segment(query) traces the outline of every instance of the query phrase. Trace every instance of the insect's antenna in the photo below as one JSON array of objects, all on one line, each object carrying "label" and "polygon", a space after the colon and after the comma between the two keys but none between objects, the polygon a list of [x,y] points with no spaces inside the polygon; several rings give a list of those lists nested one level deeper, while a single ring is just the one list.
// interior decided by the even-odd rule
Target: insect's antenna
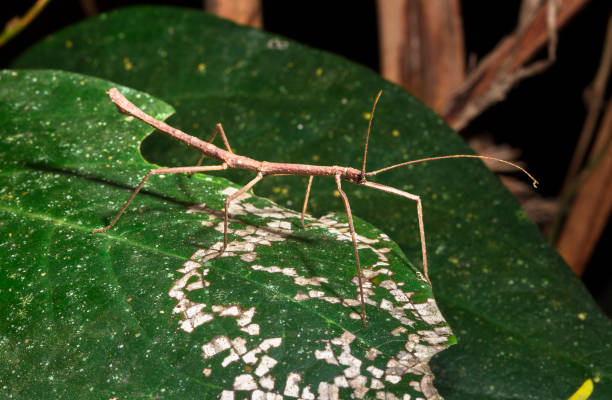
[{"label": "insect's antenna", "polygon": [[374,115],[375,109],[378,101],[381,96],[382,92],[380,89],[375,100],[373,104],[372,110],[370,114],[369,122],[368,127],[365,143],[364,155],[363,157],[362,176],[365,176],[366,164],[368,145],[371,128],[372,122]]},{"label": "insect's antenna", "polygon": [[487,156],[475,155],[450,155],[448,156],[443,156],[433,157],[409,161],[403,163],[397,164],[374,171],[366,173],[366,176],[370,176],[396,168],[406,165],[435,160],[454,158],[475,158],[491,160],[515,167],[527,175],[532,181],[534,188],[537,188],[538,181],[528,172],[520,166],[514,163],[504,160],[492,157]]}]

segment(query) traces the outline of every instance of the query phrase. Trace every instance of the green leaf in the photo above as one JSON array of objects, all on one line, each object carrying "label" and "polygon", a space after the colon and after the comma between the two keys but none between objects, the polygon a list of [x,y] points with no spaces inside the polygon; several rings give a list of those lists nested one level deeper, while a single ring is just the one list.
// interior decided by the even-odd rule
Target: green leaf
[{"label": "green leaf", "polygon": [[[260,31],[242,27],[190,10],[145,7],[124,9],[99,16],[59,32],[30,49],[14,65],[20,67],[54,67],[92,74],[144,90],[172,103],[180,111],[168,122],[204,139],[218,121],[223,123],[234,151],[260,160],[360,167],[368,113],[377,90],[384,92],[376,113],[368,158],[369,170],[421,157],[470,152],[468,148],[438,117],[410,95],[366,69],[345,60]],[[448,399],[569,398],[587,379],[594,379],[593,399],[612,399],[612,326],[571,271],[538,232],[500,182],[476,160],[448,160],[401,168],[376,177],[378,181],[422,196],[431,275],[438,304],[453,326],[460,343],[431,360],[439,391]],[[420,247],[414,203],[346,184],[354,214],[382,228],[399,244],[410,260],[420,260]],[[143,145],[144,156],[162,165],[194,165],[198,155],[157,135]],[[300,209],[306,182],[294,177],[264,179],[256,190],[281,204]],[[332,196],[333,182],[315,178],[310,209],[317,215],[342,208],[341,202]],[[223,175],[243,184],[253,176],[229,171]]]},{"label": "green leaf", "polygon": [[[223,220],[221,213],[226,195],[238,189],[221,178],[178,175],[153,176],[116,228],[104,234],[91,234],[91,229],[108,223],[137,183],[153,167],[139,156],[140,140],[152,129],[137,119],[119,114],[104,92],[114,84],[95,78],[58,71],[0,71],[0,164],[4,166],[0,178],[0,246],[4,249],[0,274],[0,313],[4,321],[0,329],[0,370],[2,398],[123,398],[146,397],[183,398],[258,398],[268,392],[293,398],[315,395],[363,398],[417,396],[436,397],[428,362],[431,356],[456,342],[436,305],[429,284],[388,237],[367,223],[356,220],[368,315],[367,327],[362,329],[352,246],[345,217],[328,216],[310,221],[314,227],[305,230],[300,227],[300,214],[247,193],[231,204],[230,242],[226,251],[217,258],[223,239]],[[118,89],[150,114],[163,120],[173,109],[148,95],[123,87]]]}]

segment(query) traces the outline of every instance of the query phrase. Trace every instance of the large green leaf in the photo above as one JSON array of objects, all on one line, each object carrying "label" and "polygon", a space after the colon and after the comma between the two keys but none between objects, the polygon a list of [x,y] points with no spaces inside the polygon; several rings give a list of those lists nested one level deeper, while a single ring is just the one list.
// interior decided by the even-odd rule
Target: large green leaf
[{"label": "large green leaf", "polygon": [[[314,227],[301,229],[299,214],[247,193],[231,204],[230,244],[218,259],[224,228],[220,213],[227,193],[237,189],[220,177],[155,176],[115,230],[93,235],[90,230],[107,222],[142,176],[152,168],[138,154],[139,141],[150,128],[138,120],[118,114],[105,93],[113,84],[102,80],[72,73],[44,71],[0,71],[0,162],[3,167],[0,177],[0,232],[3,264],[0,274],[0,312],[4,319],[0,329],[0,392],[3,398],[127,398],[160,396],[164,398],[262,398],[266,392],[309,399],[315,394],[331,398],[401,398],[405,395],[438,398],[427,363],[431,356],[456,341],[438,310],[427,282],[386,235],[362,221],[357,221],[369,324],[362,329],[351,241],[345,219],[331,215],[310,221]],[[170,106],[141,93],[125,88],[119,89],[156,118],[165,118],[171,111]]]},{"label": "large green leaf", "polygon": [[[170,102],[181,111],[169,121],[195,136],[206,137],[218,121],[223,123],[234,151],[262,160],[360,166],[367,114],[378,88],[385,90],[376,115],[368,159],[370,170],[419,157],[468,152],[468,148],[438,117],[410,95],[366,69],[332,55],[306,48],[293,42],[192,11],[162,8],[129,8],[100,16],[59,32],[30,49],[14,65],[21,67],[53,67],[93,74],[144,90]],[[450,160],[403,168],[378,176],[376,180],[422,196],[433,284],[440,307],[455,329],[460,344],[438,355],[432,363],[440,393],[449,399],[506,398],[567,398],[588,379],[595,379],[594,399],[612,398],[612,325],[597,307],[581,284],[537,231],[505,189],[477,160]],[[355,214],[386,230],[412,261],[420,258],[415,206],[410,202],[357,187],[347,188]],[[298,210],[303,197],[304,181],[294,177],[265,179],[255,190]],[[158,138],[144,144],[145,155],[161,164],[191,165],[199,156],[183,146],[174,147]],[[323,179],[315,179],[311,208],[317,215],[342,206],[332,195],[334,184]],[[250,176],[230,172],[225,175],[244,183]]]}]

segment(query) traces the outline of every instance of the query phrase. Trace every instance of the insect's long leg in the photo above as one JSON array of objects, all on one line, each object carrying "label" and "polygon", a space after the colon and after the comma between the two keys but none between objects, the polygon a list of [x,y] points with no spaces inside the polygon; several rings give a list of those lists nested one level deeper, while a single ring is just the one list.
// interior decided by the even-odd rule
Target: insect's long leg
[{"label": "insect's long leg", "polygon": [[[206,154],[202,153],[200,158],[196,164],[196,166],[200,166],[203,161],[205,157],[205,155]],[[192,172],[188,174],[188,178],[189,177],[191,178],[195,173],[196,172]]]},{"label": "insect's long leg", "polygon": [[[216,128],[216,132],[218,131],[220,134],[225,147],[226,147],[227,151],[233,154],[233,152],[229,144],[225,133],[221,123],[217,123]],[[212,139],[211,142],[212,144]]]},{"label": "insect's long leg", "polygon": [[352,214],[348,198],[344,191],[342,190],[341,185],[341,180],[340,175],[335,175],[336,185],[337,183],[337,188],[343,200],[347,215],[348,222],[352,240],[354,254],[356,265],[360,297],[361,307],[361,313],[362,327],[365,327],[366,323],[366,317],[365,304],[363,292],[362,277],[359,258],[355,231],[352,216]]},{"label": "insect's long leg", "polygon": [[110,224],[103,228],[97,228],[92,230],[92,233],[105,232],[115,225],[115,224],[127,208],[128,206],[142,188],[151,175],[169,174],[174,173],[197,172],[220,170],[227,169],[227,164],[223,163],[222,165],[212,166],[200,166],[180,167],[156,169],[150,170],[142,180]]},{"label": "insect's long leg", "polygon": [[306,213],[308,201],[312,184],[312,183],[314,176],[309,176],[309,179],[306,191],[305,198],[302,210],[301,217],[301,224],[302,228],[307,228],[305,227],[311,224],[305,225],[304,223],[305,213]]},{"label": "insect's long leg", "polygon": [[[210,140],[209,141],[210,144],[212,144],[218,133],[221,133],[222,139],[226,148],[229,152],[233,154],[233,153],[229,144],[221,123],[217,123],[215,130]],[[200,158],[196,164],[196,166],[200,166],[204,159],[206,155],[202,153]],[[188,173],[188,177],[192,177],[195,172]]]},{"label": "insect's long leg", "polygon": [[388,193],[413,200],[417,202],[417,211],[420,235],[424,275],[430,286],[432,286],[428,274],[428,269],[425,237],[423,217],[421,197],[392,187],[372,182],[366,182],[362,185],[369,187]]},{"label": "insect's long leg", "polygon": [[229,204],[235,199],[244,193],[251,188],[264,177],[263,172],[258,172],[257,176],[236,192],[227,197],[225,201],[224,229],[224,237],[223,246],[217,256],[221,256],[225,250],[227,246],[228,229],[229,213]]}]

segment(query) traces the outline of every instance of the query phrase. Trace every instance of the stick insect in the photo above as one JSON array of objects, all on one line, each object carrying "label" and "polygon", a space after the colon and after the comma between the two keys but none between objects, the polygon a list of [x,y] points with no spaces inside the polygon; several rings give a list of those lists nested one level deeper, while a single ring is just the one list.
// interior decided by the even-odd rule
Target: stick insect
[{"label": "stick insect", "polygon": [[[425,236],[421,197],[389,186],[368,181],[367,178],[392,169],[407,165],[429,161],[453,158],[475,158],[493,160],[517,168],[526,174],[533,182],[535,188],[538,181],[523,168],[513,163],[492,157],[477,155],[451,155],[425,158],[396,164],[374,171],[366,172],[367,150],[374,112],[382,91],[377,94],[370,115],[364,149],[363,163],[361,170],[349,167],[335,166],[327,166],[259,161],[233,153],[222,126],[219,122],[211,139],[207,142],[183,132],[147,114],[124,97],[116,88],[112,88],[107,93],[120,112],[137,118],[157,129],[201,152],[201,157],[195,166],[152,169],[144,177],[109,225],[103,228],[93,229],[92,233],[105,232],[112,228],[144,185],[151,175],[204,172],[239,168],[256,172],[256,176],[240,189],[226,198],[225,203],[223,245],[218,256],[222,255],[227,246],[228,236],[229,206],[231,202],[250,189],[266,176],[299,175],[309,177],[301,215],[301,225],[305,229],[304,219],[313,178],[319,176],[333,177],[345,208],[350,232],[357,273],[361,308],[361,317],[362,327],[366,326],[366,313],[363,293],[362,276],[353,219],[348,197],[342,189],[342,180],[405,198],[416,202],[424,276],[431,287],[428,270]],[[221,165],[200,166],[205,157],[221,161]],[[221,137],[225,150],[216,146],[212,143],[218,133]]]}]

